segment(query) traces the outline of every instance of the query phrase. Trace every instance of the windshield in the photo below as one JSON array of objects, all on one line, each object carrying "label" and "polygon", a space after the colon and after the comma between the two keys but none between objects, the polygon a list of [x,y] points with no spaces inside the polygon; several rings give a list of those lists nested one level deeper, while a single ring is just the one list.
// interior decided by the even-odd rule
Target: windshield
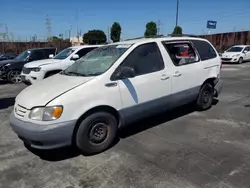
[{"label": "windshield", "polygon": [[18,55],[15,59],[20,60],[26,60],[28,56],[29,56],[31,52],[29,51],[24,51],[24,52]]},{"label": "windshield", "polygon": [[243,49],[243,47],[233,47],[229,48],[226,52],[241,52]]},{"label": "windshield", "polygon": [[63,70],[62,74],[70,75],[83,76],[94,76],[99,75],[103,73],[111,67],[114,63],[131,45],[131,44],[127,45],[110,45],[101,47],[94,50],[93,50],[86,55],[82,57],[82,58],[78,60],[72,65],[64,71]]},{"label": "windshield", "polygon": [[75,50],[71,48],[68,48],[62,51],[53,58],[55,59],[65,59],[75,51]]}]

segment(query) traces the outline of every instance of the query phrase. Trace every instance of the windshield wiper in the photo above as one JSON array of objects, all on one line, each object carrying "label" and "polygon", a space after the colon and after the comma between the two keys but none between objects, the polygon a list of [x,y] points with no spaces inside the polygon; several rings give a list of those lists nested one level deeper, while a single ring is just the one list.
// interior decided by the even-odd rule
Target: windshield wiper
[{"label": "windshield wiper", "polygon": [[87,76],[84,74],[83,74],[71,71],[69,72],[62,71],[62,74],[69,75],[83,76]]}]

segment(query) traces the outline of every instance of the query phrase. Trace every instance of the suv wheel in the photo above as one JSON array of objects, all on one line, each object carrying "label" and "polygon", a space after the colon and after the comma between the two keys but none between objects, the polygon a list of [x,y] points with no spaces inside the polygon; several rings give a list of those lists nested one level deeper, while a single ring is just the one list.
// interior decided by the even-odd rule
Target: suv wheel
[{"label": "suv wheel", "polygon": [[214,89],[212,85],[208,83],[207,83],[203,85],[201,89],[198,97],[196,103],[197,108],[202,111],[211,108],[213,102],[214,96]]},{"label": "suv wheel", "polygon": [[77,147],[81,150],[82,154],[87,155],[91,155],[99,153],[106,150],[107,149],[112,145],[117,135],[117,131],[118,127],[117,122],[114,116],[108,113],[104,112],[99,112],[92,114],[85,118],[80,124],[76,134],[76,143]]},{"label": "suv wheel", "polygon": [[21,83],[22,82],[21,75],[21,71],[19,70],[13,70],[9,72],[8,71],[7,78],[8,82],[13,83]]}]

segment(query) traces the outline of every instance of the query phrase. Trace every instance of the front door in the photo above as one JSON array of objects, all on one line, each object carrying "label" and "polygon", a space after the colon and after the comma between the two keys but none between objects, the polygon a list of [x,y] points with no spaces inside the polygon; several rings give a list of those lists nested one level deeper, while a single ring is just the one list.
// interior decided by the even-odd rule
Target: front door
[{"label": "front door", "polygon": [[123,110],[121,110],[121,115],[125,118],[127,123],[131,122],[136,120],[158,112],[162,110],[165,106],[164,102],[167,102],[166,97],[171,94],[171,79],[166,70],[164,62],[157,43],[154,42],[150,43],[144,44],[135,48],[124,61],[120,66],[129,67],[134,68],[136,76],[132,78],[117,81],[119,85],[123,105]]}]

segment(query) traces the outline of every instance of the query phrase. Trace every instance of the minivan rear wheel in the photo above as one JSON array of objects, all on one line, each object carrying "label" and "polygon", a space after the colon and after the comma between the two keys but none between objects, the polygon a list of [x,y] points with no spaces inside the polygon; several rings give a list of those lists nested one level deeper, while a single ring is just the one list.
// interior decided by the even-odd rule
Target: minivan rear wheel
[{"label": "minivan rear wheel", "polygon": [[213,86],[209,83],[205,83],[202,87],[200,91],[199,95],[197,99],[196,104],[197,109],[203,111],[208,109],[211,108],[213,102],[214,96],[214,90]]},{"label": "minivan rear wheel", "polygon": [[104,151],[110,147],[114,141],[117,135],[117,131],[118,127],[117,122],[114,116],[111,114],[104,112],[98,112],[90,115],[83,120],[80,124],[76,134],[76,143],[77,147],[81,150],[82,154],[87,155],[91,155],[99,153]]}]

